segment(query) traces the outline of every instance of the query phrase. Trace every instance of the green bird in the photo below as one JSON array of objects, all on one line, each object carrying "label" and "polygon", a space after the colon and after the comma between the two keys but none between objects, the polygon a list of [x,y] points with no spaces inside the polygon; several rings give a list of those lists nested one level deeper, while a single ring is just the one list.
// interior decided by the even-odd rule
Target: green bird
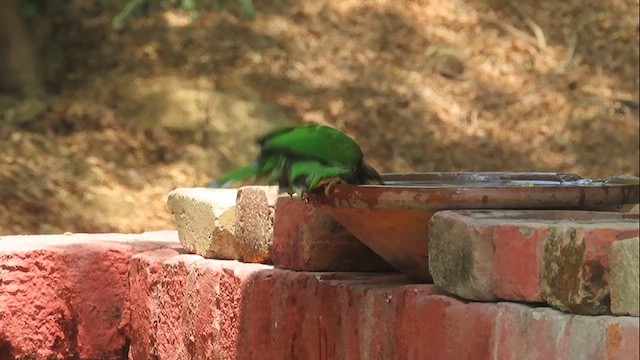
[{"label": "green bird", "polygon": [[340,182],[357,185],[364,184],[383,184],[378,172],[366,163],[361,149],[355,141],[341,132],[331,127],[316,125],[300,125],[282,128],[271,132],[259,139],[260,153],[256,160],[249,166],[241,168],[226,175],[209,185],[211,187],[225,187],[237,182],[250,179],[263,180],[270,184],[276,183],[283,188],[292,188],[294,193],[301,197],[305,193],[310,192],[324,185],[330,186],[335,183]]}]

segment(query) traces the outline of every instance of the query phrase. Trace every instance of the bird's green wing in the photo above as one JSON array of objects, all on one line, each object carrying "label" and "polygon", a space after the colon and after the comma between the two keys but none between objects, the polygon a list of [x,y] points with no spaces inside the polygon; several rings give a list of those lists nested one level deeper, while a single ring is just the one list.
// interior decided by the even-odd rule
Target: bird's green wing
[{"label": "bird's green wing", "polygon": [[252,165],[235,170],[225,175],[208,185],[208,187],[219,188],[227,187],[239,182],[252,179],[261,181],[268,184],[272,184],[279,183],[285,186],[289,178],[289,169],[292,162],[288,157],[282,154],[271,154],[259,157]]},{"label": "bird's green wing", "polygon": [[208,185],[208,187],[215,188],[222,188],[227,187],[231,185],[236,182],[249,179],[257,176],[257,164],[252,164],[252,165],[238,169],[221,177],[217,180]]},{"label": "bird's green wing", "polygon": [[259,140],[263,154],[276,153],[285,153],[290,156],[305,159],[319,161],[328,165],[339,165],[347,167],[355,166],[360,163],[363,157],[362,150],[354,140],[337,130],[329,127],[316,125],[305,125],[301,126],[295,126],[279,129],[267,135]]}]

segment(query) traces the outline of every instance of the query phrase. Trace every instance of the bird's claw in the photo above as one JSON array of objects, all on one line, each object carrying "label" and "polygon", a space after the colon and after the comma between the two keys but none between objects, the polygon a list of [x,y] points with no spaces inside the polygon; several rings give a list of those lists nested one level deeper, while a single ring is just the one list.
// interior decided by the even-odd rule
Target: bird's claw
[{"label": "bird's claw", "polygon": [[332,179],[327,182],[324,188],[324,192],[325,196],[329,196],[330,192],[333,187],[334,186],[339,183],[343,181],[342,180],[338,178],[334,179]]}]

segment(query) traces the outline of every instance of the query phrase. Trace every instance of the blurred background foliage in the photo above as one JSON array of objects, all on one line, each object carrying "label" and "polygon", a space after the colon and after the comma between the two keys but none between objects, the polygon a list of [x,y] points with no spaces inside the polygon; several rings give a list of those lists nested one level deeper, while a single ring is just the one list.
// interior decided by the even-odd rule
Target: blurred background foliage
[{"label": "blurred background foliage", "polygon": [[[166,8],[171,8],[180,10],[189,15],[192,19],[196,19],[200,10],[205,10],[222,11],[228,8],[232,2],[228,0],[167,0],[160,3]],[[112,24],[114,28],[119,29],[125,26],[129,19],[136,15],[140,15],[143,11],[148,12],[151,5],[151,0],[130,0],[118,14],[113,19]],[[233,1],[247,18],[252,19],[256,16],[256,10],[252,0],[236,0]]]},{"label": "blurred background foliage", "polygon": [[254,139],[274,127],[294,123],[328,124],[346,132],[360,143],[372,165],[385,172],[434,171],[537,171],[570,172],[594,178],[620,174],[638,175],[639,150],[638,91],[639,32],[638,1],[626,0],[511,1],[503,0],[395,0],[345,1],[149,0],[0,0],[0,234],[115,231],[132,232],[175,227],[165,205],[166,194],[175,187],[200,186],[223,173],[247,162],[255,155]]}]

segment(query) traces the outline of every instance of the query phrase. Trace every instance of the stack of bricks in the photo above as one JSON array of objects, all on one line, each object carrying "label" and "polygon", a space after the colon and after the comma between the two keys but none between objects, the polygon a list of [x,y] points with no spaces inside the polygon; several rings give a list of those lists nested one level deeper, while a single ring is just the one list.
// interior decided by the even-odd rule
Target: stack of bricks
[{"label": "stack of bricks", "polygon": [[397,272],[318,208],[265,187],[246,187],[239,190],[179,189],[170,195],[169,204],[178,221],[180,244],[175,233],[6,237],[0,239],[0,359],[98,359],[405,359],[635,359],[639,358],[638,285],[638,216],[584,212],[481,211],[445,211],[436,214],[431,222],[429,265],[435,284],[419,284]]}]

